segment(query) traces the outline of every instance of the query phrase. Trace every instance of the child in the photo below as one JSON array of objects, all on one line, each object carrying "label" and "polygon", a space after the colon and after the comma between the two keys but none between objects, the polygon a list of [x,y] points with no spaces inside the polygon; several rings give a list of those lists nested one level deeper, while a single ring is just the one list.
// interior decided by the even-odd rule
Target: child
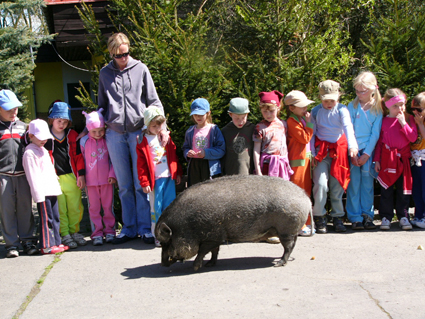
[{"label": "child", "polygon": [[[89,204],[89,213],[91,222],[94,229],[91,235],[93,245],[98,246],[103,244],[103,239],[104,235],[107,243],[111,243],[115,237],[115,217],[112,209],[114,193],[114,188],[113,186],[116,182],[115,174],[110,160],[106,142],[104,138],[105,132],[105,126],[104,119],[101,113],[104,109],[100,109],[89,114],[82,112],[86,118],[86,126],[89,134],[83,137],[80,141],[81,152],[85,162],[86,171],[85,179],[87,188],[87,193]],[[100,212],[103,207],[103,217]]]},{"label": "child", "polygon": [[333,224],[336,232],[345,232],[346,230],[342,220],[344,213],[342,198],[344,192],[347,188],[350,178],[349,164],[347,150],[351,157],[357,155],[358,148],[348,110],[345,105],[338,103],[340,94],[339,91],[340,86],[339,83],[331,80],[326,80],[319,84],[319,93],[322,103],[312,109],[312,122],[314,125],[314,133],[311,143],[311,147],[314,158],[313,163],[314,168],[313,173],[313,192],[314,204],[313,209],[314,221],[317,233],[327,233],[326,211],[325,206],[327,199],[327,193],[329,189],[332,210],[330,213],[333,218]]},{"label": "child", "polygon": [[[289,180],[293,172],[289,164],[286,142],[287,126],[286,122],[278,118],[281,107],[283,94],[275,90],[270,92],[259,92],[260,102],[259,106],[264,119],[255,127],[253,135],[254,149],[253,153],[255,172],[258,175],[263,175],[280,177]],[[275,244],[280,242],[279,237],[271,237],[266,240],[270,243]]]},{"label": "child", "polygon": [[[151,213],[151,222],[152,234],[154,234],[156,223],[161,215],[163,210],[176,198],[175,180],[177,185],[181,183],[182,169],[177,159],[176,147],[170,137],[165,147],[162,147],[159,140],[159,133],[163,124],[166,120],[159,108],[155,106],[150,106],[144,113],[144,120],[147,127],[138,138],[137,150],[138,172],[138,177],[144,193],[149,193],[149,198]],[[159,248],[160,242],[155,238],[155,245]]]},{"label": "child", "polygon": [[379,174],[377,178],[381,185],[381,194],[379,212],[381,219],[380,230],[389,230],[391,225],[391,221],[394,215],[394,185],[396,188],[396,213],[399,220],[399,226],[404,230],[412,229],[409,219],[408,209],[412,190],[412,178],[410,166],[410,143],[416,142],[417,136],[417,131],[414,118],[405,113],[406,96],[400,89],[394,88],[386,91],[382,102],[384,111],[387,116],[383,118],[380,136],[376,148],[374,157],[375,165],[375,169]]},{"label": "child", "polygon": [[203,98],[198,98],[193,101],[191,105],[191,111],[190,115],[196,124],[190,127],[185,134],[185,140],[182,148],[184,157],[188,162],[188,186],[216,177],[220,176],[222,172],[220,160],[225,154],[225,143],[224,138],[219,128],[212,121],[209,102]]},{"label": "child", "polygon": [[260,175],[277,176],[289,180],[293,172],[289,164],[287,147],[286,142],[287,126],[286,122],[277,118],[281,108],[281,102],[283,94],[275,90],[271,92],[263,92],[259,93],[260,98],[260,102],[259,106],[264,119],[260,123],[256,125],[253,135],[254,147],[254,163],[256,174]]},{"label": "child", "polygon": [[357,97],[347,105],[350,115],[359,149],[358,155],[351,158],[350,181],[347,190],[347,200],[346,204],[347,216],[352,225],[352,230],[375,229],[376,227],[373,222],[374,214],[374,179],[370,172],[375,146],[379,138],[382,120],[381,96],[379,92],[376,78],[374,74],[370,72],[362,72],[354,79],[353,86],[356,92]]},{"label": "child", "polygon": [[424,124],[425,112],[425,91],[416,96],[412,101],[411,108],[415,116],[415,120],[419,133],[416,142],[411,144],[412,164],[411,168],[413,181],[412,188],[412,194],[415,204],[415,216],[411,223],[413,225],[420,228],[425,228],[425,154],[425,128]]},{"label": "child", "polygon": [[31,188],[32,197],[37,206],[40,217],[40,245],[42,254],[53,254],[61,252],[70,248],[61,244],[61,240],[59,232],[59,216],[57,196],[62,193],[54,167],[50,156],[48,152],[44,147],[48,139],[53,138],[49,131],[49,127],[45,121],[37,119],[30,122],[28,135],[31,142],[26,148],[23,158],[23,164],[25,169],[26,177]]},{"label": "child", "polygon": [[252,137],[255,125],[248,121],[247,122],[248,113],[250,113],[248,100],[239,97],[231,99],[228,112],[232,119],[221,131],[225,140],[226,148],[226,153],[222,159],[222,167],[223,175],[248,175],[253,173],[253,144]]},{"label": "child", "polygon": [[[288,132],[288,157],[290,165],[294,173],[290,178],[291,182],[304,189],[308,196],[311,196],[312,181],[311,180],[311,166],[310,159],[311,157],[310,142],[313,135],[313,125],[311,122],[311,115],[307,110],[307,106],[315,102],[308,99],[304,93],[300,91],[295,90],[288,93],[284,99],[284,103],[287,107],[289,116],[287,120]],[[307,220],[308,226],[304,225],[300,232],[300,236],[307,236],[311,235],[312,228],[311,225],[311,220]]]},{"label": "child", "polygon": [[55,102],[48,117],[48,122],[51,127],[51,132],[54,138],[53,145],[49,145],[48,149],[52,149],[55,167],[61,187],[62,195],[58,196],[58,201],[60,216],[60,231],[63,243],[71,248],[77,248],[77,245],[83,246],[87,243],[82,235],[78,233],[80,224],[84,211],[81,198],[81,191],[85,186],[85,173],[84,160],[82,156],[80,147],[77,142],[77,138],[78,134],[70,128],[72,121],[70,114],[70,108],[68,104],[64,102]]},{"label": "child", "polygon": [[19,253],[18,248],[21,241],[24,250],[29,256],[38,253],[38,251],[33,240],[34,218],[32,211],[31,192],[26,178],[22,164],[22,158],[24,150],[24,145],[23,141],[27,125],[17,119],[18,107],[23,106],[11,90],[1,90],[0,93],[0,199],[0,216],[2,231],[8,258],[18,257]]}]

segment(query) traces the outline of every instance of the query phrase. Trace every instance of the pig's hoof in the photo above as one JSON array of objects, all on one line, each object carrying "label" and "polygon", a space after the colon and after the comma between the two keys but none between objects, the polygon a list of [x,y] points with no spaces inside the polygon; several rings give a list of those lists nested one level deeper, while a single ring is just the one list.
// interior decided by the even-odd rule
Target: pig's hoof
[{"label": "pig's hoof", "polygon": [[212,260],[208,261],[205,265],[205,267],[212,267],[216,265],[216,261],[213,261]]},{"label": "pig's hoof", "polygon": [[273,266],[276,267],[281,267],[286,266],[286,262],[282,261],[284,260],[280,260]]}]

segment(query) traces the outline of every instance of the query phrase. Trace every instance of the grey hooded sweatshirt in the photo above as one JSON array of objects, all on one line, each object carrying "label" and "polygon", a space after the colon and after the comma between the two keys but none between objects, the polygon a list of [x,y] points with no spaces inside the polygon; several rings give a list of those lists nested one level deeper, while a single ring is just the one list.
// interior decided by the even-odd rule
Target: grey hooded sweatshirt
[{"label": "grey hooded sweatshirt", "polygon": [[115,65],[113,61],[101,69],[99,76],[98,101],[99,108],[103,108],[103,114],[107,127],[119,133],[134,132],[141,129],[144,125],[143,113],[148,106],[153,105],[158,106],[163,112],[163,106],[158,96],[150,73],[146,65],[140,61],[129,57],[128,63],[125,69],[121,71]]}]

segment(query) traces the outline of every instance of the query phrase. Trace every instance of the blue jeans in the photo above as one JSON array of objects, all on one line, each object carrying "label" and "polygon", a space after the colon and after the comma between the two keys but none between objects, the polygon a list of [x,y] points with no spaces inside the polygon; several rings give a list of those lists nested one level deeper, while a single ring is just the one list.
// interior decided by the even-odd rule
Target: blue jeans
[{"label": "blue jeans", "polygon": [[423,159],[421,167],[414,165],[411,168],[412,176],[413,180],[412,189],[412,194],[415,205],[415,218],[421,219],[425,217],[425,162]]},{"label": "blue jeans", "polygon": [[314,184],[313,189],[314,204],[313,209],[313,216],[324,216],[326,213],[325,205],[326,205],[328,190],[330,194],[330,199],[332,207],[330,214],[333,217],[340,217],[344,216],[344,210],[342,202],[342,198],[344,190],[340,184],[337,179],[330,175],[330,171],[332,160],[327,154],[327,157],[317,164],[317,165],[313,171],[313,180]]},{"label": "blue jeans", "polygon": [[118,133],[107,128],[105,137],[110,157],[117,179],[122,209],[123,227],[121,233],[132,238],[142,235],[151,231],[151,225],[149,203],[147,199],[147,194],[143,193],[142,188],[138,179],[137,170],[137,151],[136,153],[137,137],[142,131],[132,132],[127,132],[123,134]]},{"label": "blue jeans", "polygon": [[[362,214],[369,215],[373,220],[374,214],[374,178],[370,175],[370,171],[372,163],[372,157],[370,157],[368,161],[362,167],[355,166],[350,163],[350,182],[347,189],[347,200],[346,204],[347,216],[350,222],[362,222],[363,220]],[[361,152],[359,152],[359,156],[362,156]]]}]

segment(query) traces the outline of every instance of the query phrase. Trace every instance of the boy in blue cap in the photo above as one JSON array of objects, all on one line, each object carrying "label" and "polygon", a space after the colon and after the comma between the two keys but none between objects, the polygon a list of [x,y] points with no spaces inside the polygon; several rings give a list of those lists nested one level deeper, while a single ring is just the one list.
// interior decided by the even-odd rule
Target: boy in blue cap
[{"label": "boy in blue cap", "polygon": [[23,153],[25,148],[24,137],[27,125],[17,118],[18,109],[22,104],[11,90],[1,90],[0,93],[0,217],[2,228],[3,237],[6,244],[7,253],[6,258],[19,257],[19,245],[21,241],[23,248],[28,255],[32,255],[38,253],[33,235],[34,225],[34,217],[32,211],[32,205],[30,188],[27,181],[22,164]]}]

